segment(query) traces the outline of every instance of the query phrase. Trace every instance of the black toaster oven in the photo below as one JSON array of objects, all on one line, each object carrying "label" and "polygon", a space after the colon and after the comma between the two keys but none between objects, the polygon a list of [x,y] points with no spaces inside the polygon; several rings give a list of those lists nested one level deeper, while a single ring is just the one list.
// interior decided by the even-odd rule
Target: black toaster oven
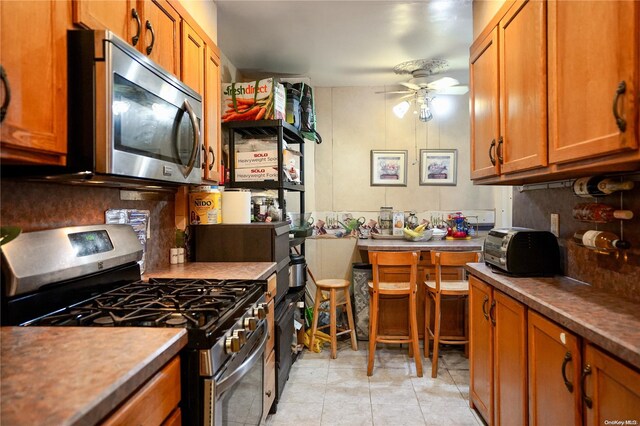
[{"label": "black toaster oven", "polygon": [[557,238],[551,232],[525,228],[512,227],[514,228],[492,229],[486,238],[484,244],[483,252],[485,263],[494,267],[508,274],[518,276],[550,276],[560,273],[560,253]]}]

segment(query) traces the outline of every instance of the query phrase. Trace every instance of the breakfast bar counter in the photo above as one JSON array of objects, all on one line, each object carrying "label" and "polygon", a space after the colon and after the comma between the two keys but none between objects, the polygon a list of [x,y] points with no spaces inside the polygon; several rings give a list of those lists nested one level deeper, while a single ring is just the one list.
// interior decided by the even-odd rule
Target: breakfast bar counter
[{"label": "breakfast bar counter", "polygon": [[446,240],[433,240],[413,242],[402,239],[377,239],[373,238],[365,239],[359,239],[357,245],[358,249],[362,251],[431,251],[435,250],[454,251],[469,251],[482,250],[484,239],[483,237],[478,237],[467,240],[463,239]]}]

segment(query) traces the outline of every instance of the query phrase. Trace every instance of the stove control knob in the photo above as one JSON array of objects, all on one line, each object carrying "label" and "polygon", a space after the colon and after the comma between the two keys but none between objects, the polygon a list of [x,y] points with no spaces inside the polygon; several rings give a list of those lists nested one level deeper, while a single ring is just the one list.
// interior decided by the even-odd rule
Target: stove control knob
[{"label": "stove control knob", "polygon": [[266,305],[262,305],[253,309],[253,315],[257,317],[259,320],[264,319],[266,318],[267,310],[268,309]]},{"label": "stove control knob", "polygon": [[235,336],[230,336],[226,338],[225,343],[225,350],[227,354],[239,352],[240,350],[241,343],[239,338]]},{"label": "stove control knob", "polygon": [[246,317],[243,322],[243,326],[250,331],[254,331],[257,327],[258,319],[254,317]]},{"label": "stove control knob", "polygon": [[241,345],[245,344],[247,339],[246,338],[247,334],[245,329],[238,329],[233,332],[233,336],[238,338],[240,342],[240,346]]}]

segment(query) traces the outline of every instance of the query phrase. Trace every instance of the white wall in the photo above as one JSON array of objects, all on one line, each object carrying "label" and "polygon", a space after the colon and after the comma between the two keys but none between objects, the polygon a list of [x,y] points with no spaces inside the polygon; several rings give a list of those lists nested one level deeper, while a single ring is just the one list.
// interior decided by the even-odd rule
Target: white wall
[{"label": "white wall", "polygon": [[213,41],[217,44],[217,3],[213,0],[182,0],[180,2],[191,16],[202,28]]}]

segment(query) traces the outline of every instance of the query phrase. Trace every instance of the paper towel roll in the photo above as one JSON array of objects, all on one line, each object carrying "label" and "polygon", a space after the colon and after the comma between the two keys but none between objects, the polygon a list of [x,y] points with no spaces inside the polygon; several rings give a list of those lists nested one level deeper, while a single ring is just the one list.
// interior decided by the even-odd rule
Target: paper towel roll
[{"label": "paper towel roll", "polygon": [[251,220],[251,191],[231,191],[225,190],[222,194],[222,223],[229,224],[248,224]]}]

